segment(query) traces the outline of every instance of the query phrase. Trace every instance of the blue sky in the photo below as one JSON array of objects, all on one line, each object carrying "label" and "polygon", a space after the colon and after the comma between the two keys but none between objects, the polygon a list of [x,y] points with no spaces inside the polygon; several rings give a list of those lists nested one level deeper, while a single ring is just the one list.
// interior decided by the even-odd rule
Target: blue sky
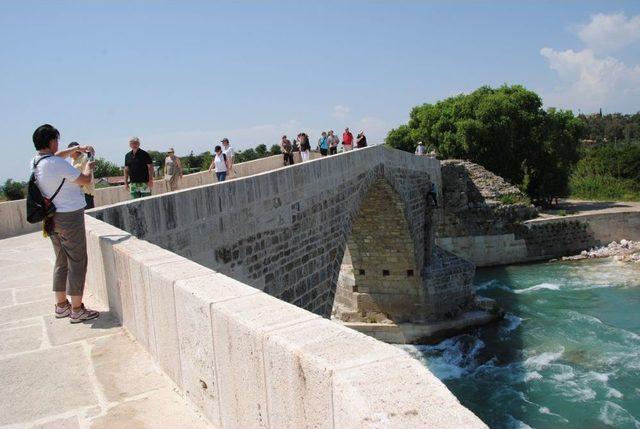
[{"label": "blue sky", "polygon": [[484,85],[521,84],[541,94],[546,105],[590,112],[598,110],[629,112],[640,111],[640,1],[297,1],[279,2],[120,1],[0,1],[0,125],[5,162],[0,178],[27,179],[27,163],[33,152],[31,133],[41,123],[50,123],[61,130],[63,144],[74,140],[97,147],[97,154],[121,165],[129,136],[140,136],[144,148],[163,150],[173,145],[179,155],[210,150],[221,137],[228,137],[237,149],[278,143],[279,136],[305,130],[315,137],[324,129],[342,130],[346,126],[365,130],[370,141],[381,142],[388,130],[406,121],[411,106],[437,100]]}]

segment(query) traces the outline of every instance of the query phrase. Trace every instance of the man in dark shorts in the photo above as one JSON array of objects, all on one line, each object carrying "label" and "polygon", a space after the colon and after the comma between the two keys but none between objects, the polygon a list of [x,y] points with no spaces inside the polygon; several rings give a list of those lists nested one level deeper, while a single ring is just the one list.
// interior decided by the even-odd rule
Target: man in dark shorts
[{"label": "man in dark shorts", "polygon": [[136,136],[129,140],[131,151],[126,154],[125,159],[124,177],[125,187],[130,193],[132,199],[149,196],[153,187],[153,163],[149,154],[140,148],[140,141]]}]

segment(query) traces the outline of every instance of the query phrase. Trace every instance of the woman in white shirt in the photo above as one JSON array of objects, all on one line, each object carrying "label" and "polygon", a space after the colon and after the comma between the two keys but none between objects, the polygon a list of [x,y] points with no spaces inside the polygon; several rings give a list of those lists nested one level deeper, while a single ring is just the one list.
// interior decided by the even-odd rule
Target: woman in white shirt
[{"label": "woman in white shirt", "polygon": [[[58,152],[59,138],[60,134],[53,126],[46,124],[37,128],[33,135],[33,142],[38,154],[32,161],[32,167],[38,188],[45,198],[50,199],[60,189],[51,203],[57,208],[52,220],[53,225],[49,236],[52,242],[56,258],[53,277],[53,289],[56,298],[55,313],[56,318],[70,317],[71,323],[79,323],[85,320],[96,319],[100,314],[96,311],[87,309],[82,302],[87,266],[87,256],[84,218],[85,198],[81,187],[90,183],[95,162],[88,162],[81,173],[64,159],[73,151],[92,152],[91,146],[77,146]],[[66,299],[69,295],[71,302]]]},{"label": "woman in white shirt", "polygon": [[215,170],[218,182],[221,182],[226,180],[227,173],[230,169],[229,161],[226,155],[222,152],[222,148],[218,144],[215,149],[214,157],[211,164],[209,168],[209,173],[215,168]]}]

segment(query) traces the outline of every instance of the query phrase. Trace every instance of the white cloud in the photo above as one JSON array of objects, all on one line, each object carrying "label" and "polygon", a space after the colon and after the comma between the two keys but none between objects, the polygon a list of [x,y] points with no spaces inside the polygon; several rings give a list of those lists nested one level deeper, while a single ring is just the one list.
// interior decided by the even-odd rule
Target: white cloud
[{"label": "white cloud", "polygon": [[347,117],[349,114],[351,109],[347,106],[341,105],[335,105],[333,109],[331,116],[334,118],[342,119]]},{"label": "white cloud", "polygon": [[547,95],[545,101],[547,105],[575,108],[579,108],[585,111],[593,111],[601,107],[609,107],[613,109],[619,109],[626,105],[631,110],[640,103],[640,66],[630,67],[614,57],[599,57],[590,49],[575,51],[571,49],[559,51],[547,47],[540,50],[541,55],[548,60],[550,68],[558,73],[561,83],[554,92]]},{"label": "white cloud", "polygon": [[640,40],[640,15],[635,16],[628,19],[623,12],[612,14],[601,14],[593,15],[590,22],[583,26],[579,27],[578,36],[587,48],[599,53],[607,53],[619,50],[639,40]]}]

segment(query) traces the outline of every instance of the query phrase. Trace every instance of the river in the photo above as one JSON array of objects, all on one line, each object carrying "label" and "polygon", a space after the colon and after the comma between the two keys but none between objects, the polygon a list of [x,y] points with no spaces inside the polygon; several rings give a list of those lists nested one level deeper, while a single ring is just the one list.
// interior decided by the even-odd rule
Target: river
[{"label": "river", "polygon": [[507,312],[506,318],[498,323],[451,338],[432,346],[400,346],[428,366],[466,406],[492,428],[640,428],[640,264],[620,264],[610,258],[567,263],[528,264],[478,270],[475,280],[477,293],[497,300]]}]

